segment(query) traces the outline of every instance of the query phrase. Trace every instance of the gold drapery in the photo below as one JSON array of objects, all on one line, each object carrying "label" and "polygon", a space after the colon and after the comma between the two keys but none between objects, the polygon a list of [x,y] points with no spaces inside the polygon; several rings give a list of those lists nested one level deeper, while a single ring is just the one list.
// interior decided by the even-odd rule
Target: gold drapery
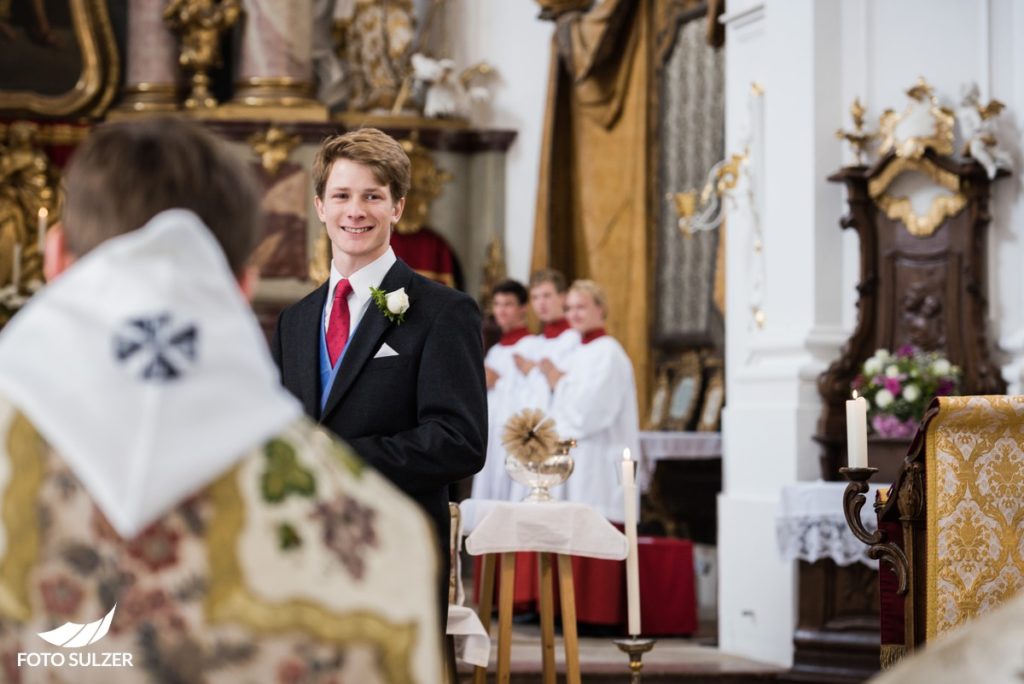
[{"label": "gold drapery", "polygon": [[607,290],[609,308],[608,331],[623,344],[633,363],[642,416],[647,411],[650,350],[648,341],[651,292],[649,232],[651,221],[647,182],[650,165],[649,87],[652,61],[651,23],[655,4],[649,0],[606,0],[587,12],[560,15],[552,53],[538,195],[532,265],[534,269],[551,267],[563,271],[569,279],[592,278]]}]

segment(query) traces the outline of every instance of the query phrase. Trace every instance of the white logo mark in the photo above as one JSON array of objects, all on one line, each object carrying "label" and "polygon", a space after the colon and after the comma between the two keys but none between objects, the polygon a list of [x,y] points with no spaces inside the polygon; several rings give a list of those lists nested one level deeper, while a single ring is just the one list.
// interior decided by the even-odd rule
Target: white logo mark
[{"label": "white logo mark", "polygon": [[37,635],[53,645],[68,648],[77,648],[96,643],[107,634],[117,606],[116,602],[109,613],[101,619],[84,625],[67,621],[63,626]]}]

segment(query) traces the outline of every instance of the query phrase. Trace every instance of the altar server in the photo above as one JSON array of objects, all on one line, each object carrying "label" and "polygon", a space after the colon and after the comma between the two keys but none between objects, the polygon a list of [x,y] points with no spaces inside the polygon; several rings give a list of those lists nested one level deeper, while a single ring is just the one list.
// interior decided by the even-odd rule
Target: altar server
[{"label": "altar server", "polygon": [[521,389],[524,404],[547,411],[550,407],[551,389],[538,364],[545,358],[558,367],[562,367],[567,357],[580,343],[580,333],[571,328],[565,316],[565,307],[567,290],[564,276],[558,271],[546,269],[535,272],[530,278],[530,306],[543,326],[540,333],[526,338],[516,351],[515,360],[520,373],[526,380]]},{"label": "altar server", "polygon": [[146,682],[335,681],[440,682],[441,641],[435,589],[437,565],[431,526],[416,504],[302,413],[302,406],[284,390],[246,297],[254,291],[255,275],[246,265],[260,237],[259,192],[242,160],[208,132],[180,118],[102,125],[78,148],[64,176],[66,197],[61,226],[50,228],[44,257],[48,284],[0,333],[0,647],[5,681]]},{"label": "altar server", "polygon": [[562,368],[547,359],[540,361],[539,366],[553,392],[550,412],[556,423],[556,428],[561,438],[574,438],[579,443],[572,453],[576,469],[565,485],[565,498],[570,501],[590,504],[611,521],[622,522],[624,510],[619,465],[625,448],[629,447],[634,455],[639,453],[638,424],[635,382],[631,363],[622,346],[605,332],[607,309],[605,294],[594,281],[578,280],[570,287],[567,298],[567,319],[572,328],[581,335],[581,345],[568,356]]},{"label": "altar server", "polygon": [[510,416],[523,407],[522,402],[524,380],[517,368],[514,358],[524,341],[530,337],[526,322],[528,292],[522,284],[514,280],[506,280],[496,285],[492,291],[492,313],[502,333],[500,341],[488,350],[484,362],[487,385],[488,419],[488,440],[486,461],[483,469],[473,477],[472,498],[507,500],[510,492],[511,481],[504,468],[506,453],[501,441],[505,423]]}]

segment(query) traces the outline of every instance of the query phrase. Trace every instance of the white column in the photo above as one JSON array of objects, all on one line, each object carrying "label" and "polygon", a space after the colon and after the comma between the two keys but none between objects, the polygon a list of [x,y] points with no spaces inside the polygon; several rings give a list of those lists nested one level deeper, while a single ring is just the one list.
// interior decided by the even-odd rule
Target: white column
[{"label": "white column", "polygon": [[727,151],[741,150],[751,126],[748,105],[752,81],[764,85],[764,160],[752,160],[752,168],[763,168],[758,201],[764,238],[763,329],[753,323],[751,300],[751,213],[744,206],[728,215],[726,356],[728,405],[723,425],[725,450],[723,492],[719,500],[720,642],[722,649],[786,666],[791,663],[796,607],[794,564],[780,561],[775,540],[774,518],[782,485],[818,476],[818,450],[812,439],[820,410],[815,378],[837,354],[841,340],[841,233],[837,222],[842,212],[840,189],[825,180],[841,164],[840,147],[833,134],[840,119],[840,6],[838,0],[769,0],[765,2],[731,3],[727,17],[726,120]]}]

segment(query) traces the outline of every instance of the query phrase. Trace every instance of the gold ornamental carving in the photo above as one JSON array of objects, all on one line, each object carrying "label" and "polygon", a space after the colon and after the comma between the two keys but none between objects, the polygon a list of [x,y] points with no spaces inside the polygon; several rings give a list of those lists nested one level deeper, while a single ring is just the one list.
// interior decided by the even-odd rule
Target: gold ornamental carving
[{"label": "gold ornamental carving", "polygon": [[410,139],[401,141],[401,145],[410,159],[411,167],[411,183],[403,214],[395,228],[401,234],[412,234],[417,232],[425,225],[432,203],[441,193],[444,187],[453,177],[451,173],[438,167],[429,151],[419,143],[415,132]]},{"label": "gold ornamental carving", "polygon": [[210,79],[207,71],[222,64],[219,46],[221,33],[231,27],[238,19],[242,11],[240,0],[171,0],[164,11],[164,20],[168,27],[181,38],[180,66],[192,73],[191,91],[185,102],[185,108],[190,110],[211,109],[217,106],[217,101],[209,91]]},{"label": "gold ornamental carving", "polygon": [[[869,195],[890,219],[902,222],[910,233],[916,237],[926,237],[932,235],[944,221],[960,212],[967,205],[967,199],[960,190],[960,178],[955,174],[943,169],[927,158],[897,157],[875,178],[870,181],[868,187]],[[899,176],[909,172],[918,172],[927,176],[938,185],[951,192],[934,197],[926,213],[922,215],[917,214],[909,197],[890,194],[890,187]]]},{"label": "gold ornamental carving", "polygon": [[919,78],[917,83],[905,92],[911,101],[903,111],[898,113],[891,109],[885,110],[880,118],[880,133],[883,138],[879,149],[880,156],[892,151],[900,158],[920,158],[929,147],[941,155],[950,155],[953,151],[953,129],[955,117],[953,111],[939,104],[932,87],[923,78]]},{"label": "gold ornamental carving", "polygon": [[864,128],[864,117],[866,110],[857,97],[851,105],[850,111],[854,124],[853,130],[847,131],[840,129],[836,131],[836,137],[849,143],[854,152],[856,165],[863,165],[868,146],[877,137],[877,133],[868,132]]},{"label": "gold ornamental carving", "polygon": [[485,262],[483,268],[483,276],[480,290],[479,301],[483,303],[485,313],[490,314],[492,309],[491,294],[496,285],[507,278],[507,270],[503,247],[502,237],[496,233],[487,245]]},{"label": "gold ornamental carving", "polygon": [[0,143],[0,325],[4,325],[9,318],[43,282],[42,262],[45,230],[58,211],[57,181],[56,172],[41,147],[39,126],[35,122],[17,121],[5,126]]},{"label": "gold ornamental carving", "polygon": [[268,129],[250,136],[247,141],[254,152],[260,159],[263,169],[272,177],[276,175],[281,165],[287,160],[291,153],[301,142],[300,136],[288,133],[276,125],[271,125]]}]

